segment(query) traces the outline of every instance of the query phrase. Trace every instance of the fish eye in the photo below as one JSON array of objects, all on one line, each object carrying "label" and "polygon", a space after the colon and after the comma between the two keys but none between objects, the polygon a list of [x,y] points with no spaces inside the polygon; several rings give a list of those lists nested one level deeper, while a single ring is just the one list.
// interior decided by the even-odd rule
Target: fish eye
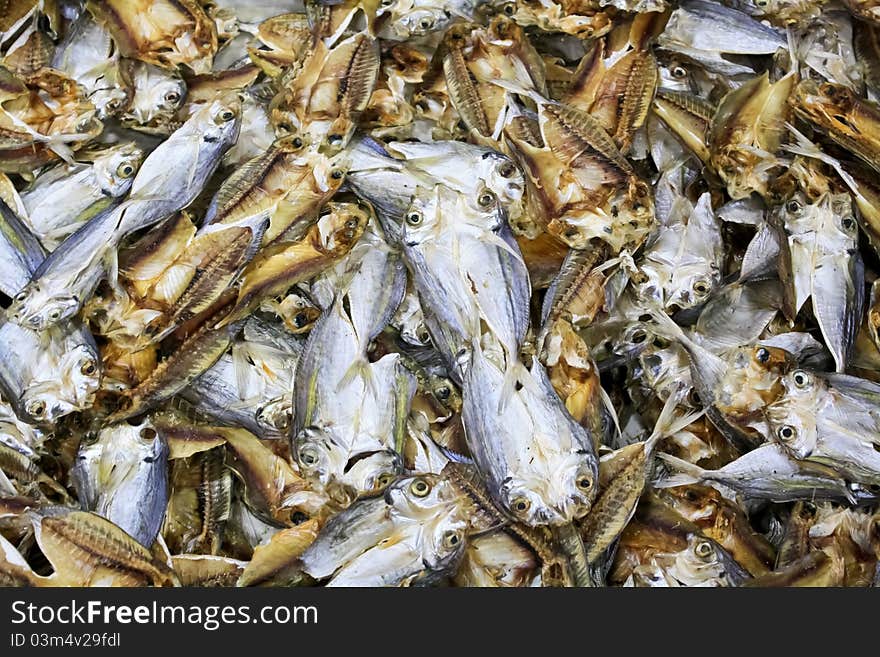
[{"label": "fish eye", "polygon": [[516,4],[512,2],[506,3],[502,9],[503,13],[509,16],[513,16],[516,11]]},{"label": "fish eye", "polygon": [[412,494],[418,497],[424,497],[428,495],[431,489],[430,484],[423,479],[419,478],[412,482],[410,486],[410,490]]},{"label": "fish eye", "polygon": [[[303,140],[299,137],[295,137],[292,141],[292,145],[296,148],[301,148],[303,145]],[[287,129],[291,126],[287,125]]]},{"label": "fish eye", "polygon": [[95,374],[97,370],[97,365],[95,361],[91,359],[87,359],[82,365],[80,369],[81,374],[88,376]]},{"label": "fish eye", "polygon": [[46,411],[46,404],[41,401],[34,401],[27,404],[26,410],[28,414],[35,418],[39,418],[43,417]]},{"label": "fish eye", "polygon": [[632,343],[636,344],[640,344],[646,342],[648,335],[644,329],[638,328],[632,332],[630,339]]},{"label": "fish eye", "polygon": [[158,435],[155,429],[147,427],[140,430],[139,435],[141,439],[147,442],[153,442]]},{"label": "fish eye", "polygon": [[418,25],[423,30],[430,30],[434,25],[434,20],[429,17],[424,17],[420,19]]},{"label": "fish eye", "polygon": [[688,394],[688,401],[694,406],[701,406],[702,402],[699,394],[695,388],[691,388]]},{"label": "fish eye", "polygon": [[287,411],[278,415],[278,416],[274,424],[277,429],[281,430],[285,430],[290,427],[291,415],[290,411]]},{"label": "fish eye", "polygon": [[119,166],[117,169],[116,174],[124,178],[129,178],[134,172],[134,167],[130,164],[125,163]]},{"label": "fish eye", "polygon": [[56,309],[51,310],[48,314],[48,318],[53,321],[57,321],[61,316],[61,310],[56,308]]},{"label": "fish eye", "polygon": [[781,439],[786,440],[791,440],[796,435],[796,431],[794,427],[790,425],[783,425],[777,430],[777,434]]},{"label": "fish eye", "polygon": [[709,283],[703,279],[699,279],[692,284],[692,289],[695,294],[699,296],[704,296],[709,293],[710,289]]},{"label": "fish eye", "polygon": [[516,513],[521,514],[525,514],[529,509],[531,505],[530,501],[525,496],[521,496],[514,499],[511,503],[511,507]]},{"label": "fish eye", "polygon": [[576,484],[577,488],[583,492],[587,492],[591,490],[593,485],[592,477],[585,475],[581,475],[576,479]]},{"label": "fish eye", "polygon": [[443,386],[438,388],[435,393],[438,398],[442,401],[448,400],[451,395],[451,389],[447,386]]},{"label": "fish eye", "polygon": [[793,379],[795,386],[801,389],[805,388],[809,385],[810,381],[810,377],[805,371],[799,370],[793,373]]},{"label": "fish eye", "polygon": [[450,530],[444,533],[442,541],[443,542],[443,546],[449,549],[453,549],[459,545],[461,541],[461,537],[458,532]]},{"label": "fish eye", "polygon": [[296,328],[301,328],[307,324],[308,320],[307,315],[303,312],[296,314],[293,319],[293,323]]},{"label": "fish eye", "polygon": [[510,161],[503,161],[498,168],[498,173],[504,178],[510,178],[515,175],[517,169],[515,164]]},{"label": "fish eye", "polygon": [[394,480],[395,476],[393,473],[383,473],[378,476],[377,481],[380,488],[386,488]]},{"label": "fish eye", "polygon": [[756,359],[761,363],[766,363],[770,358],[770,352],[766,348],[760,347],[756,352]]},{"label": "fish eye", "polygon": [[803,210],[803,206],[799,201],[795,200],[791,200],[787,202],[785,207],[788,212],[792,214],[799,214]]},{"label": "fish eye", "polygon": [[381,0],[380,4],[384,7],[388,7],[392,5],[397,1],[395,0]]},{"label": "fish eye", "polygon": [[309,519],[309,516],[305,513],[301,511],[297,511],[292,514],[290,520],[294,525],[298,525],[303,523]]},{"label": "fish eye", "polygon": [[344,174],[341,169],[334,169],[331,173],[331,177],[335,180],[341,180]]},{"label": "fish eye", "polygon": [[852,216],[847,216],[841,222],[844,229],[849,232],[853,231],[856,225],[855,221]]},{"label": "fish eye", "polygon": [[757,6],[763,8],[769,5],[769,0],[755,0],[756,7]]},{"label": "fish eye", "polygon": [[319,459],[315,449],[313,448],[305,448],[307,449],[300,450],[299,457],[300,462],[305,466],[310,467],[315,466],[319,461]]},{"label": "fish eye", "polygon": [[816,505],[810,502],[804,502],[802,509],[802,516],[809,518],[811,518],[815,516],[818,510]]},{"label": "fish eye", "polygon": [[497,200],[495,194],[487,190],[480,194],[477,200],[478,204],[481,208],[488,209],[494,206]]},{"label": "fish eye", "polygon": [[117,99],[113,99],[108,101],[106,105],[109,110],[114,112],[121,108],[121,102]]},{"label": "fish eye", "polygon": [[681,79],[687,77],[687,72],[685,68],[681,66],[675,66],[671,71],[672,76],[677,79]]},{"label": "fish eye", "polygon": [[337,145],[343,141],[343,136],[339,134],[332,134],[327,136],[327,141],[332,145]]},{"label": "fish eye", "polygon": [[[172,104],[176,104],[180,100],[181,96],[179,92],[175,90],[169,90],[164,96],[164,100]],[[224,120],[229,120],[228,118]]]},{"label": "fish eye", "polygon": [[27,297],[28,296],[26,292],[20,292],[14,296],[14,301],[18,303],[22,303],[26,301]]},{"label": "fish eye", "polygon": [[699,498],[697,492],[691,489],[687,489],[684,493],[684,497],[687,501],[692,502],[696,502]]},{"label": "fish eye", "polygon": [[412,212],[406,215],[406,223],[412,226],[419,226],[423,221],[423,215],[419,212]]},{"label": "fish eye", "polygon": [[226,108],[219,112],[218,117],[222,122],[229,122],[235,118],[235,113],[230,109]]},{"label": "fish eye", "polygon": [[695,553],[700,559],[704,560],[708,560],[712,555],[714,551],[712,545],[707,541],[702,541],[695,546]]},{"label": "fish eye", "polygon": [[359,223],[356,218],[351,218],[345,223],[346,227],[350,229],[354,229],[358,227]]}]

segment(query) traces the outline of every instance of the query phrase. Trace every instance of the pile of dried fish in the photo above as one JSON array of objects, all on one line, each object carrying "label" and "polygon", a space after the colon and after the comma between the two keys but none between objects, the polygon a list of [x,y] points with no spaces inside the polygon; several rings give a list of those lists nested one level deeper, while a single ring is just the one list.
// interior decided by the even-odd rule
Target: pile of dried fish
[{"label": "pile of dried fish", "polygon": [[13,0],[2,4],[0,46],[0,585],[400,586],[870,586],[880,582],[880,2],[868,0],[272,0]]}]

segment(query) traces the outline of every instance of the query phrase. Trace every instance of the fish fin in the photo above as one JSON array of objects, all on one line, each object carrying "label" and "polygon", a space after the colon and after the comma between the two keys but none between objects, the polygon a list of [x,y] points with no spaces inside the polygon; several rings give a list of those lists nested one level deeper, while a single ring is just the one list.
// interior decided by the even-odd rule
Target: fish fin
[{"label": "fish fin", "polygon": [[603,386],[599,386],[599,392],[600,398],[613,423],[615,430],[615,438],[619,440],[622,435],[622,432],[618,415],[614,407],[612,399]]},{"label": "fish fin", "polygon": [[668,397],[659,415],[652,432],[646,441],[646,452],[650,453],[657,443],[664,438],[678,433],[705,414],[705,409],[690,414],[680,415],[675,412],[678,405],[688,392],[687,386],[680,384]]},{"label": "fish fin", "polygon": [[364,383],[370,390],[374,398],[378,392],[374,378],[370,362],[365,357],[361,355],[351,364],[337,385],[336,390],[337,393],[353,382],[358,378],[362,379]]},{"label": "fish fin", "polygon": [[666,464],[679,472],[655,482],[652,484],[658,488],[666,488],[678,486],[696,484],[703,480],[705,470],[702,468],[686,461],[665,453],[660,453],[656,455]]},{"label": "fish fin", "polygon": [[498,409],[499,413],[504,411],[508,403],[519,390],[525,387],[531,394],[542,395],[543,391],[539,385],[534,379],[532,374],[526,366],[517,358],[513,357],[509,357],[508,364],[504,374],[501,394],[499,398]]}]

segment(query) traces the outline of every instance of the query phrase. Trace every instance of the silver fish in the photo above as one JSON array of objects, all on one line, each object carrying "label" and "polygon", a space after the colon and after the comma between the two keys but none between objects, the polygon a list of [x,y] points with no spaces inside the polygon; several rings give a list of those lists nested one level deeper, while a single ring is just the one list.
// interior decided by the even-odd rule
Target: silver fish
[{"label": "silver fish", "polygon": [[452,573],[459,561],[466,545],[467,513],[468,504],[462,493],[448,481],[435,474],[424,474],[400,479],[390,486],[383,496],[359,501],[330,520],[322,529],[314,543],[300,557],[303,572],[318,580],[329,580],[328,586],[396,586],[429,585]]},{"label": "silver fish", "polygon": [[142,62],[133,62],[131,69],[133,95],[127,108],[121,116],[124,125],[136,129],[160,133],[172,131],[175,121],[175,116],[185,100],[187,89],[185,82],[179,77],[164,69]]},{"label": "silver fish", "polygon": [[791,271],[794,297],[793,313],[799,312],[806,300],[811,298],[813,311],[827,346],[834,356],[837,372],[844,372],[859,325],[864,297],[864,270],[858,248],[858,224],[853,214],[852,199],[849,194],[825,194],[816,203],[808,203],[802,193],[797,193],[774,211],[775,219],[783,229],[787,240],[781,247],[780,257],[787,259],[787,269]]},{"label": "silver fish", "polygon": [[294,371],[305,341],[251,316],[245,323],[241,338],[234,341],[231,350],[180,394],[198,409],[225,425],[242,427],[261,438],[276,438],[285,435],[292,423],[291,393]]},{"label": "silver fish", "polygon": [[840,472],[849,479],[867,485],[880,485],[880,414],[876,403],[880,396],[880,385],[873,382],[841,374],[821,374],[798,369],[785,376],[782,381],[785,391],[784,395],[765,409],[770,434],[794,457],[822,463]]},{"label": "silver fish", "polygon": [[470,453],[498,502],[517,519],[530,525],[561,525],[583,516],[588,512],[597,492],[598,460],[594,451],[593,437],[571,417],[553,388],[544,369],[536,359],[518,382],[522,386],[514,392],[503,413],[497,411],[503,391],[504,372],[489,360],[479,347],[472,351],[464,377],[462,418]]},{"label": "silver fish", "polygon": [[156,538],[163,520],[168,499],[168,461],[169,449],[165,440],[148,419],[142,419],[139,424],[123,423],[103,428],[95,434],[87,435],[79,449],[71,474],[83,510],[93,511],[114,523],[146,547],[151,547]]},{"label": "silver fish", "polygon": [[52,67],[69,75],[83,88],[86,96],[96,109],[98,118],[103,119],[117,114],[130,103],[132,92],[126,69],[128,62],[123,63],[108,31],[94,19],[88,11],[83,10],[71,25],[64,38],[58,45],[51,62]]},{"label": "silver fish", "polygon": [[124,203],[91,219],[66,240],[42,264],[30,281],[14,298],[9,310],[11,320],[37,330],[43,330],[75,315],[106,273],[110,272],[111,282],[115,282],[115,250],[123,239],[130,233],[150,226],[168,217],[190,204],[198,195],[219,164],[222,156],[238,136],[240,104],[237,100],[218,100],[203,105],[176,131],[146,158],[132,184],[129,197]]},{"label": "silver fish", "polygon": [[715,483],[734,490],[748,498],[784,502],[801,500],[826,499],[841,501],[854,501],[845,480],[829,468],[816,464],[791,458],[782,446],[772,443],[766,443],[717,470],[708,470],[667,454],[658,454],[659,458],[678,473],[654,483],[655,487],[663,488],[698,483]]},{"label": "silver fish", "polygon": [[49,170],[37,177],[20,195],[27,212],[26,220],[30,228],[48,251],[54,250],[62,240],[72,233],[97,213],[111,206],[114,202],[127,194],[144,156],[143,150],[131,141],[105,149],[94,155],[91,162],[60,166]]},{"label": "silver fish", "polygon": [[486,210],[478,213],[468,209],[465,195],[438,184],[429,192],[420,190],[405,215],[402,237],[404,255],[411,272],[432,338],[450,368],[457,368],[460,358],[482,334],[481,320],[502,346],[507,376],[507,397],[514,379],[522,368],[517,357],[528,326],[529,278],[517,245],[494,199]]}]

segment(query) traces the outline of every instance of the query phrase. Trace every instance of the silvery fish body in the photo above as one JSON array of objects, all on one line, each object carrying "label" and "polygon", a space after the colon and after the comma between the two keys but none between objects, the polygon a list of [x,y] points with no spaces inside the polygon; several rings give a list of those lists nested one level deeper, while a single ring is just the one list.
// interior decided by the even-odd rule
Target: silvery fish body
[{"label": "silvery fish body", "polygon": [[251,317],[245,324],[241,337],[233,342],[231,350],[180,394],[197,408],[223,424],[242,427],[262,438],[280,438],[289,429],[292,417],[292,399],[293,375],[305,341],[274,326]]},{"label": "silvery fish body", "polygon": [[95,512],[114,523],[147,548],[153,545],[162,523],[168,498],[168,444],[148,419],[143,419],[137,424],[123,423],[103,428],[94,436],[85,438],[78,451],[71,475],[83,509]]},{"label": "silvery fish body", "polygon": [[36,178],[20,195],[28,214],[26,219],[30,228],[48,250],[54,250],[62,240],[72,233],[95,214],[109,207],[127,194],[143,158],[143,152],[133,141],[108,148],[96,156],[92,162],[63,165],[47,171]]},{"label": "silvery fish body", "polygon": [[482,334],[481,320],[502,346],[508,371],[513,374],[528,324],[529,278],[518,247],[498,208],[493,204],[486,210],[477,213],[468,207],[465,195],[438,184],[430,193],[420,191],[405,214],[402,237],[403,251],[424,311],[426,322],[438,349],[445,357],[450,368],[456,369],[461,357]]},{"label": "silvery fish body", "polygon": [[487,481],[490,490],[499,503],[517,519],[530,525],[565,524],[583,516],[588,512],[597,493],[598,461],[594,449],[593,437],[571,417],[550,383],[542,365],[534,359],[530,371],[525,370],[531,380],[522,380],[501,414],[497,409],[503,390],[504,373],[484,355],[481,349],[474,349],[465,373],[462,416],[469,450],[477,466]]},{"label": "silvery fish body", "polygon": [[191,203],[218,166],[222,156],[235,140],[238,133],[240,105],[237,100],[222,101],[218,99],[201,107],[176,131],[146,158],[132,183],[129,198],[123,203],[92,218],[59,246],[35,273],[29,284],[16,295],[10,308],[10,316],[14,322],[42,331],[76,314],[115,261],[115,249],[128,234],[147,227],[170,216]]},{"label": "silvery fish body", "polygon": [[316,540],[303,554],[300,560],[304,572],[318,580],[329,580],[328,586],[377,586],[428,585],[451,573],[458,564],[466,544],[467,515],[468,501],[453,484],[434,473],[401,478],[391,485],[384,495],[359,501],[333,518],[323,527]]}]

